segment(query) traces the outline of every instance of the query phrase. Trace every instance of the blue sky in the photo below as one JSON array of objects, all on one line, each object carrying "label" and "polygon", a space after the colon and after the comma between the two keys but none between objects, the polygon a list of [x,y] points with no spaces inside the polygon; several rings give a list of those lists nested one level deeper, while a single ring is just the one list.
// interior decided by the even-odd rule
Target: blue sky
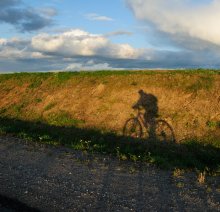
[{"label": "blue sky", "polygon": [[220,29],[219,25],[220,15],[220,0],[153,0],[74,0],[31,0],[0,0],[0,72],[31,71],[74,70],[122,69],[177,68],[220,68]]},{"label": "blue sky", "polygon": [[[117,36],[112,38],[113,41],[120,43],[127,42],[131,43],[134,47],[141,47],[144,42],[146,46],[146,40],[145,36],[141,33],[141,29],[137,29],[139,25],[134,18],[131,12],[127,7],[123,0],[114,0],[110,1],[96,0],[91,1],[85,0],[79,0],[75,1],[69,0],[51,0],[49,1],[39,0],[31,1],[27,0],[23,2],[26,7],[41,8],[49,8],[53,9],[57,11],[57,15],[53,18],[54,22],[52,26],[48,28],[44,28],[40,31],[49,32],[59,30],[65,30],[77,28],[96,34],[105,34],[110,33],[116,31],[125,31],[133,33],[133,36]],[[30,36],[29,32],[24,34],[19,32],[12,26],[5,24],[0,30],[1,35],[6,37],[21,36]],[[97,15],[109,17],[113,19],[113,21],[92,21],[88,19],[87,15],[91,14],[96,13]],[[37,31],[32,33],[38,33]]]}]

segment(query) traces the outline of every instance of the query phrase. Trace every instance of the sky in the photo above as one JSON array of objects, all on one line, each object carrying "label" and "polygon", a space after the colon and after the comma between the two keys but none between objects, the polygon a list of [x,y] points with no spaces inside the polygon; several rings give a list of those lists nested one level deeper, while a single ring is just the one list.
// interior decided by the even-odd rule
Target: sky
[{"label": "sky", "polygon": [[0,0],[0,72],[33,72],[56,71],[103,70],[145,69],[213,68],[220,69],[220,0],[214,0],[93,0]]}]

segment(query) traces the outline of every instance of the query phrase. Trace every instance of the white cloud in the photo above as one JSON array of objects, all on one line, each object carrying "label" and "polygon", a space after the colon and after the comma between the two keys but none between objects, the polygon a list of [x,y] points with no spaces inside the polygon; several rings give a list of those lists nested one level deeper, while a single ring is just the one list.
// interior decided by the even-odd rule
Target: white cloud
[{"label": "white cloud", "polygon": [[26,49],[21,49],[21,50],[16,48],[10,47],[5,48],[2,52],[0,49],[0,58],[11,59],[25,58],[29,58],[30,57],[29,53],[24,50]]},{"label": "white cloud", "polygon": [[0,38],[0,45],[2,45],[6,44],[7,40],[2,38]]},{"label": "white cloud", "polygon": [[[72,30],[68,30],[64,32],[39,34],[29,39],[21,38],[14,38],[8,39],[0,38],[0,62],[1,64],[0,71],[10,70],[21,71],[34,71],[43,70],[45,71],[54,70],[118,70],[121,68],[131,69],[136,68],[142,69],[147,68],[184,68],[196,68],[201,67],[216,68],[220,68],[220,54],[219,47],[209,49],[193,51],[180,50],[175,52],[166,50],[161,51],[153,49],[139,48],[135,48],[128,44],[118,43],[114,43],[105,35],[92,34],[83,30],[76,29]],[[188,39],[192,45],[198,45],[202,43],[193,43],[193,39]]]},{"label": "white cloud", "polygon": [[[0,58],[10,59],[17,58],[24,58],[28,55],[26,51],[27,49],[25,45],[23,45],[25,42],[26,41],[18,38],[12,38],[10,39],[0,39]],[[19,44],[23,43],[22,44],[22,45]]]},{"label": "white cloud", "polygon": [[78,63],[80,62],[70,64],[64,69],[67,71],[82,71],[82,70],[86,71],[103,70],[122,70],[122,68],[115,68],[111,67],[108,63],[95,63],[94,60],[89,60],[89,61],[82,63]]},{"label": "white cloud", "polygon": [[143,50],[134,48],[128,44],[116,44],[112,43],[109,39],[102,35],[91,34],[87,32],[78,29],[74,29],[66,32],[54,35],[46,34],[40,34],[32,38],[32,47],[39,52],[43,52],[47,54],[57,55],[61,55],[65,57],[84,56],[98,56],[114,58],[126,58],[134,59],[145,56],[143,53]]},{"label": "white cloud", "polygon": [[42,34],[36,36],[32,38],[32,44],[33,48],[38,50],[41,51],[66,55],[72,56],[74,55],[91,56],[95,54],[95,50],[102,48],[107,45],[107,40],[103,37],[96,35],[91,35],[88,33],[81,30],[73,30],[71,31],[65,32],[61,34],[56,35]]},{"label": "white cloud", "polygon": [[113,21],[115,20],[109,17],[105,16],[104,16],[94,13],[89,13],[91,14],[86,14],[85,16],[88,20],[95,21]]},{"label": "white cloud", "polygon": [[92,34],[82,30],[76,29],[56,34],[49,34],[45,33],[36,35],[30,39],[26,39],[15,37],[16,38],[6,39],[0,38],[0,58],[16,59],[17,58],[21,59],[36,58],[53,58],[57,57],[62,58],[91,57],[96,57],[112,59],[144,59],[151,60],[154,54],[153,50],[147,49],[138,49],[134,48],[130,45],[125,43],[120,44],[116,44],[110,41],[109,38],[103,35]]},{"label": "white cloud", "polygon": [[41,52],[33,52],[30,54],[31,58],[40,59],[51,58],[51,56],[42,54]]},{"label": "white cloud", "polygon": [[144,21],[148,24],[151,23],[160,31],[167,33],[171,36],[175,36],[176,39],[181,38],[177,41],[181,42],[181,39],[185,38],[182,42],[187,42],[187,39],[198,39],[202,41],[209,42],[216,45],[220,45],[220,29],[219,25],[220,15],[220,1],[218,0],[207,1],[202,3],[195,4],[195,1],[191,0],[186,0],[182,1],[176,0],[136,0],[127,0],[129,6],[133,11],[137,19]]},{"label": "white cloud", "polygon": [[15,38],[7,39],[0,39],[0,59],[2,59],[2,58],[11,60],[16,59],[25,59],[36,58],[40,59],[45,58],[49,58],[52,56],[46,55],[42,54],[44,53],[34,51],[31,47],[30,44],[30,40],[20,39],[22,38],[13,37]]}]

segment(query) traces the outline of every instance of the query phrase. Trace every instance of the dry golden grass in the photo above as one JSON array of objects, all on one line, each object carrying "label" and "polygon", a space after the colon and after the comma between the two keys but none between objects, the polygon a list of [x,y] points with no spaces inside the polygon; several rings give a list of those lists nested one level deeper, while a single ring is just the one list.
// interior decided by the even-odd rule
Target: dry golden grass
[{"label": "dry golden grass", "polygon": [[179,178],[177,177],[182,177],[185,171],[183,169],[175,168],[173,172],[173,177]]},{"label": "dry golden grass", "polygon": [[[65,81],[58,81],[57,75],[52,74],[47,77],[37,77],[42,81],[33,83],[35,75],[31,75],[31,81],[29,76],[23,75],[23,79],[13,77],[0,83],[0,110],[6,110],[5,115],[12,117],[16,116],[26,120],[32,120],[40,118],[46,120],[53,114],[59,114],[61,110],[67,112],[74,119],[84,120],[82,127],[89,127],[101,129],[109,131],[114,131],[120,134],[126,120],[131,117],[134,112],[131,107],[138,99],[138,90],[141,89],[156,96],[158,100],[159,112],[160,116],[168,122],[173,128],[178,141],[192,137],[203,137],[207,135],[220,136],[220,128],[213,125],[220,120],[220,97],[219,93],[220,87],[220,75],[203,73],[187,74],[181,73],[173,74],[170,72],[160,72],[152,74],[142,73],[119,75],[115,74],[99,75],[71,75],[70,77],[67,75],[62,78],[62,74],[58,75]],[[15,110],[18,105],[19,110]],[[48,105],[54,105],[50,108]],[[211,123],[210,127],[207,123]]]},{"label": "dry golden grass", "polygon": [[200,184],[204,184],[206,179],[206,173],[204,170],[202,173],[201,171],[198,175],[198,178],[197,179],[199,183]]}]

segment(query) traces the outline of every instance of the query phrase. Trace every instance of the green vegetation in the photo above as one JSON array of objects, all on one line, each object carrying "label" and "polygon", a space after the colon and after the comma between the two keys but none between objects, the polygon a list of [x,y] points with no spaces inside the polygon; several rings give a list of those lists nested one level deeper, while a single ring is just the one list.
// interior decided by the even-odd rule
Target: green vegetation
[{"label": "green vegetation", "polygon": [[40,78],[36,78],[35,81],[32,82],[29,86],[30,89],[38,88],[42,83],[42,80]]},{"label": "green vegetation", "polygon": [[71,118],[71,116],[68,112],[62,111],[58,113],[53,113],[49,115],[47,122],[48,123],[51,125],[60,126],[76,126],[86,123],[82,120],[80,120]]},{"label": "green vegetation", "polygon": [[35,101],[35,103],[39,103],[43,101],[42,100],[41,98],[36,98]]},{"label": "green vegetation", "polygon": [[21,73],[5,74],[0,74],[0,82],[1,82],[12,79],[21,79],[26,77],[33,80],[34,79],[38,78],[42,79],[46,79],[50,77],[53,77],[57,79],[62,82],[64,82],[70,79],[71,77],[76,76],[103,76],[122,75],[139,74],[150,75],[154,75],[161,74],[170,75],[183,74],[190,75],[205,74],[209,76],[212,75],[219,75],[220,71],[218,70],[196,69],[192,70],[188,69],[189,70],[171,70],[167,71],[163,70],[159,71],[155,70],[141,70],[133,71],[135,70],[111,71],[106,70],[100,71],[90,71],[70,72],[57,72],[37,73],[31,73],[25,72]]},{"label": "green vegetation", "polygon": [[46,111],[50,110],[56,106],[56,103],[52,102],[48,104],[44,109],[44,111]]},{"label": "green vegetation", "polygon": [[19,117],[20,114],[25,105],[23,102],[22,104],[18,104],[14,105],[11,106],[12,113],[16,116],[14,117]]},{"label": "green vegetation", "polygon": [[220,128],[220,121],[209,121],[205,124],[210,128],[213,129]]},{"label": "green vegetation", "polygon": [[1,108],[0,111],[0,115],[4,114],[7,110],[6,108]]},{"label": "green vegetation", "polygon": [[[197,69],[193,70],[172,70],[168,71],[162,70],[158,71],[154,70],[141,70],[133,71],[135,70],[111,71],[106,70],[100,71],[95,71],[91,72],[87,71],[73,72],[63,72],[41,73],[22,73],[4,74],[0,74],[0,83],[8,81],[12,81],[21,87],[25,82],[29,84],[28,89],[35,89],[41,86],[46,79],[50,78],[48,85],[50,89],[55,87],[65,85],[65,83],[73,78],[80,78],[82,79],[86,77],[90,77],[92,82],[96,82],[96,79],[102,78],[104,79],[103,83],[108,82],[108,80],[106,81],[105,77],[118,76],[128,76],[132,75],[136,76],[140,75],[145,76],[154,76],[155,80],[154,82],[156,86],[165,86],[169,88],[182,88],[188,91],[192,92],[196,92],[202,89],[209,90],[213,87],[214,81],[213,75],[219,75],[220,71],[214,70],[210,70]],[[178,76],[185,78],[186,76],[191,77],[198,75],[201,79],[189,80],[179,80]],[[129,84],[133,86],[138,86],[138,81],[133,81]],[[158,80],[157,77],[161,77],[159,76],[164,76],[164,80]]]},{"label": "green vegetation", "polygon": [[64,82],[68,80],[73,76],[77,74],[77,72],[59,72],[57,74],[56,72],[53,76],[61,83]]},{"label": "green vegetation", "polygon": [[16,114],[19,114],[20,113],[22,108],[23,108],[23,107],[22,103],[21,105],[14,105],[12,108]]},{"label": "green vegetation", "polygon": [[21,85],[25,82],[27,82],[27,79],[31,84],[34,83],[38,83],[36,82],[37,80],[39,84],[39,80],[44,80],[48,78],[53,73],[30,73],[25,72],[21,73],[5,74],[0,74],[0,82],[2,83],[9,80],[14,80],[20,83],[18,84]]},{"label": "green vegetation", "polygon": [[[176,168],[181,169],[186,168],[200,170],[207,170],[211,173],[219,174],[220,168],[220,146],[216,146],[195,141],[189,141],[182,144],[169,144],[136,139],[121,137],[111,133],[104,134],[97,130],[82,129],[72,126],[65,126],[63,127],[45,124],[40,122],[28,122],[19,120],[4,118],[0,118],[0,133],[3,134],[7,133],[15,135],[28,140],[46,143],[46,144],[59,145],[64,145],[79,150],[93,152],[97,152],[113,154],[121,160],[141,161],[155,164],[163,168]],[[69,121],[65,114],[63,114],[64,123]],[[64,120],[66,116],[67,120]]]},{"label": "green vegetation", "polygon": [[214,82],[214,79],[212,75],[207,75],[209,76],[200,76],[200,78],[195,82],[191,85],[187,87],[187,91],[188,90],[192,92],[197,92],[197,91],[202,89],[206,90],[210,90],[213,86]]},{"label": "green vegetation", "polygon": [[[121,160],[142,161],[155,164],[161,167],[169,167],[176,168],[175,175],[179,175],[184,168],[189,168],[201,170],[207,169],[217,173],[220,168],[220,142],[219,138],[220,120],[218,108],[220,71],[197,69],[199,70],[141,71],[114,71],[37,73],[0,74],[0,134],[12,134],[29,140],[56,145],[64,145],[75,149],[92,152],[97,152],[113,154]],[[178,140],[191,138],[180,144],[166,144],[138,139],[127,138],[119,136],[126,120],[132,112],[131,106],[138,100],[138,89],[154,94],[158,100],[159,114],[170,123]]]},{"label": "green vegetation", "polygon": [[51,84],[52,88],[54,86],[58,86],[62,85],[72,78],[73,77],[79,74],[77,73],[79,72],[59,72],[55,73],[51,73]]}]

